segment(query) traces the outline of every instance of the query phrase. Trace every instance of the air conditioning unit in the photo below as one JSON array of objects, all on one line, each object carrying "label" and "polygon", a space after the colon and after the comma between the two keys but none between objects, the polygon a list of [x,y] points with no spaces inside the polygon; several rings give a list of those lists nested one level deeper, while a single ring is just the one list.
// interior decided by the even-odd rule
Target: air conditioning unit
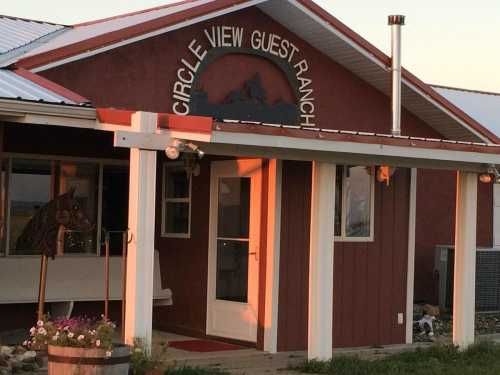
[{"label": "air conditioning unit", "polygon": [[[486,248],[478,248],[476,256],[476,311],[485,312],[491,312],[500,311],[500,249]],[[451,310],[453,305],[454,246],[446,246],[440,245],[435,247],[435,269],[439,278],[439,305],[441,309],[447,310]]]}]

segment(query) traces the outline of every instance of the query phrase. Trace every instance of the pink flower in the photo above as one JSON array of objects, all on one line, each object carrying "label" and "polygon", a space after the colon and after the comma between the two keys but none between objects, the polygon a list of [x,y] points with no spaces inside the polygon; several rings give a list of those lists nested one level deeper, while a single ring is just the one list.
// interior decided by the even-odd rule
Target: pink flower
[{"label": "pink flower", "polygon": [[74,337],[74,333],[70,332],[68,334],[68,338],[70,338],[70,339]]},{"label": "pink flower", "polygon": [[81,341],[86,337],[83,335],[79,335],[77,339],[77,340]]},{"label": "pink flower", "polygon": [[33,326],[30,330],[30,335],[33,336],[34,336],[36,332],[36,328],[34,327]]},{"label": "pink flower", "polygon": [[43,327],[44,326],[44,322],[41,320],[40,319],[37,323],[38,328],[39,327]]},{"label": "pink flower", "polygon": [[96,340],[95,345],[97,346],[95,347],[100,347],[101,343],[101,341],[100,340]]},{"label": "pink flower", "polygon": [[45,335],[47,334],[47,332],[45,328],[41,327],[39,328],[38,329],[38,334]]}]

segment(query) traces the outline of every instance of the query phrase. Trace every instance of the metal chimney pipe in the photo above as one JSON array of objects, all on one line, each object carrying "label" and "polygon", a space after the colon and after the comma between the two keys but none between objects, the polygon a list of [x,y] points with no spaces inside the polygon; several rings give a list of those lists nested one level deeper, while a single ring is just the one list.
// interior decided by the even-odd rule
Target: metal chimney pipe
[{"label": "metal chimney pipe", "polygon": [[388,23],[391,27],[391,61],[392,83],[392,135],[401,135],[401,26],[404,25],[405,20],[405,16],[401,15],[390,15],[388,18]]}]

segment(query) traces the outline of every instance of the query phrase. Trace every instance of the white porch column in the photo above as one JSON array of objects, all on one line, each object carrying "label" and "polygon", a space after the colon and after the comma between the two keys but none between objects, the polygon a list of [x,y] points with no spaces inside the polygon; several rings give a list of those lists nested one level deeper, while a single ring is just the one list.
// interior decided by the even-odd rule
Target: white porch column
[{"label": "white porch column", "polygon": [[413,343],[413,316],[414,294],[415,255],[416,219],[417,182],[417,168],[411,168],[410,186],[409,209],[408,249],[407,270],[407,290],[406,313],[406,335],[405,342],[409,344]]},{"label": "white porch column", "polygon": [[264,327],[264,350],[271,353],[277,353],[278,317],[279,277],[280,247],[281,221],[281,200],[282,178],[282,161],[274,159],[269,160],[268,197],[267,227],[266,270],[265,312]]},{"label": "white porch column", "polygon": [[[128,246],[126,294],[125,331],[125,341],[128,345],[133,343],[134,338],[142,338],[149,348],[151,344],[154,260],[155,208],[156,178],[156,168],[157,156],[156,151],[149,151],[131,147],[130,154],[129,209],[129,237],[131,241]],[[153,113],[137,112],[132,116],[132,131],[154,133],[157,127],[157,115]]]},{"label": "white porch column", "polygon": [[333,299],[333,269],[335,198],[335,187],[336,165],[325,162],[313,161],[312,168],[312,182],[310,238],[309,283],[309,305],[308,346],[308,359],[329,360],[332,356]]},{"label": "white porch column", "polygon": [[476,262],[476,234],[477,212],[477,183],[478,177],[476,173],[463,172],[459,171],[457,175],[455,242],[454,288],[453,317],[453,343],[463,348],[465,348],[474,342],[475,310],[475,284]]}]

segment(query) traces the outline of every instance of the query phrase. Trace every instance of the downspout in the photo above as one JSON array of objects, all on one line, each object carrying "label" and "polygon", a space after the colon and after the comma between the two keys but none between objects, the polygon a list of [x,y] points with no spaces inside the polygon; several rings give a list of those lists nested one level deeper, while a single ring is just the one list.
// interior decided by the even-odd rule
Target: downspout
[{"label": "downspout", "polygon": [[391,27],[391,62],[392,84],[392,127],[391,131],[392,135],[398,136],[401,135],[401,26],[404,25],[405,16],[401,15],[390,15],[388,18],[388,23]]}]

